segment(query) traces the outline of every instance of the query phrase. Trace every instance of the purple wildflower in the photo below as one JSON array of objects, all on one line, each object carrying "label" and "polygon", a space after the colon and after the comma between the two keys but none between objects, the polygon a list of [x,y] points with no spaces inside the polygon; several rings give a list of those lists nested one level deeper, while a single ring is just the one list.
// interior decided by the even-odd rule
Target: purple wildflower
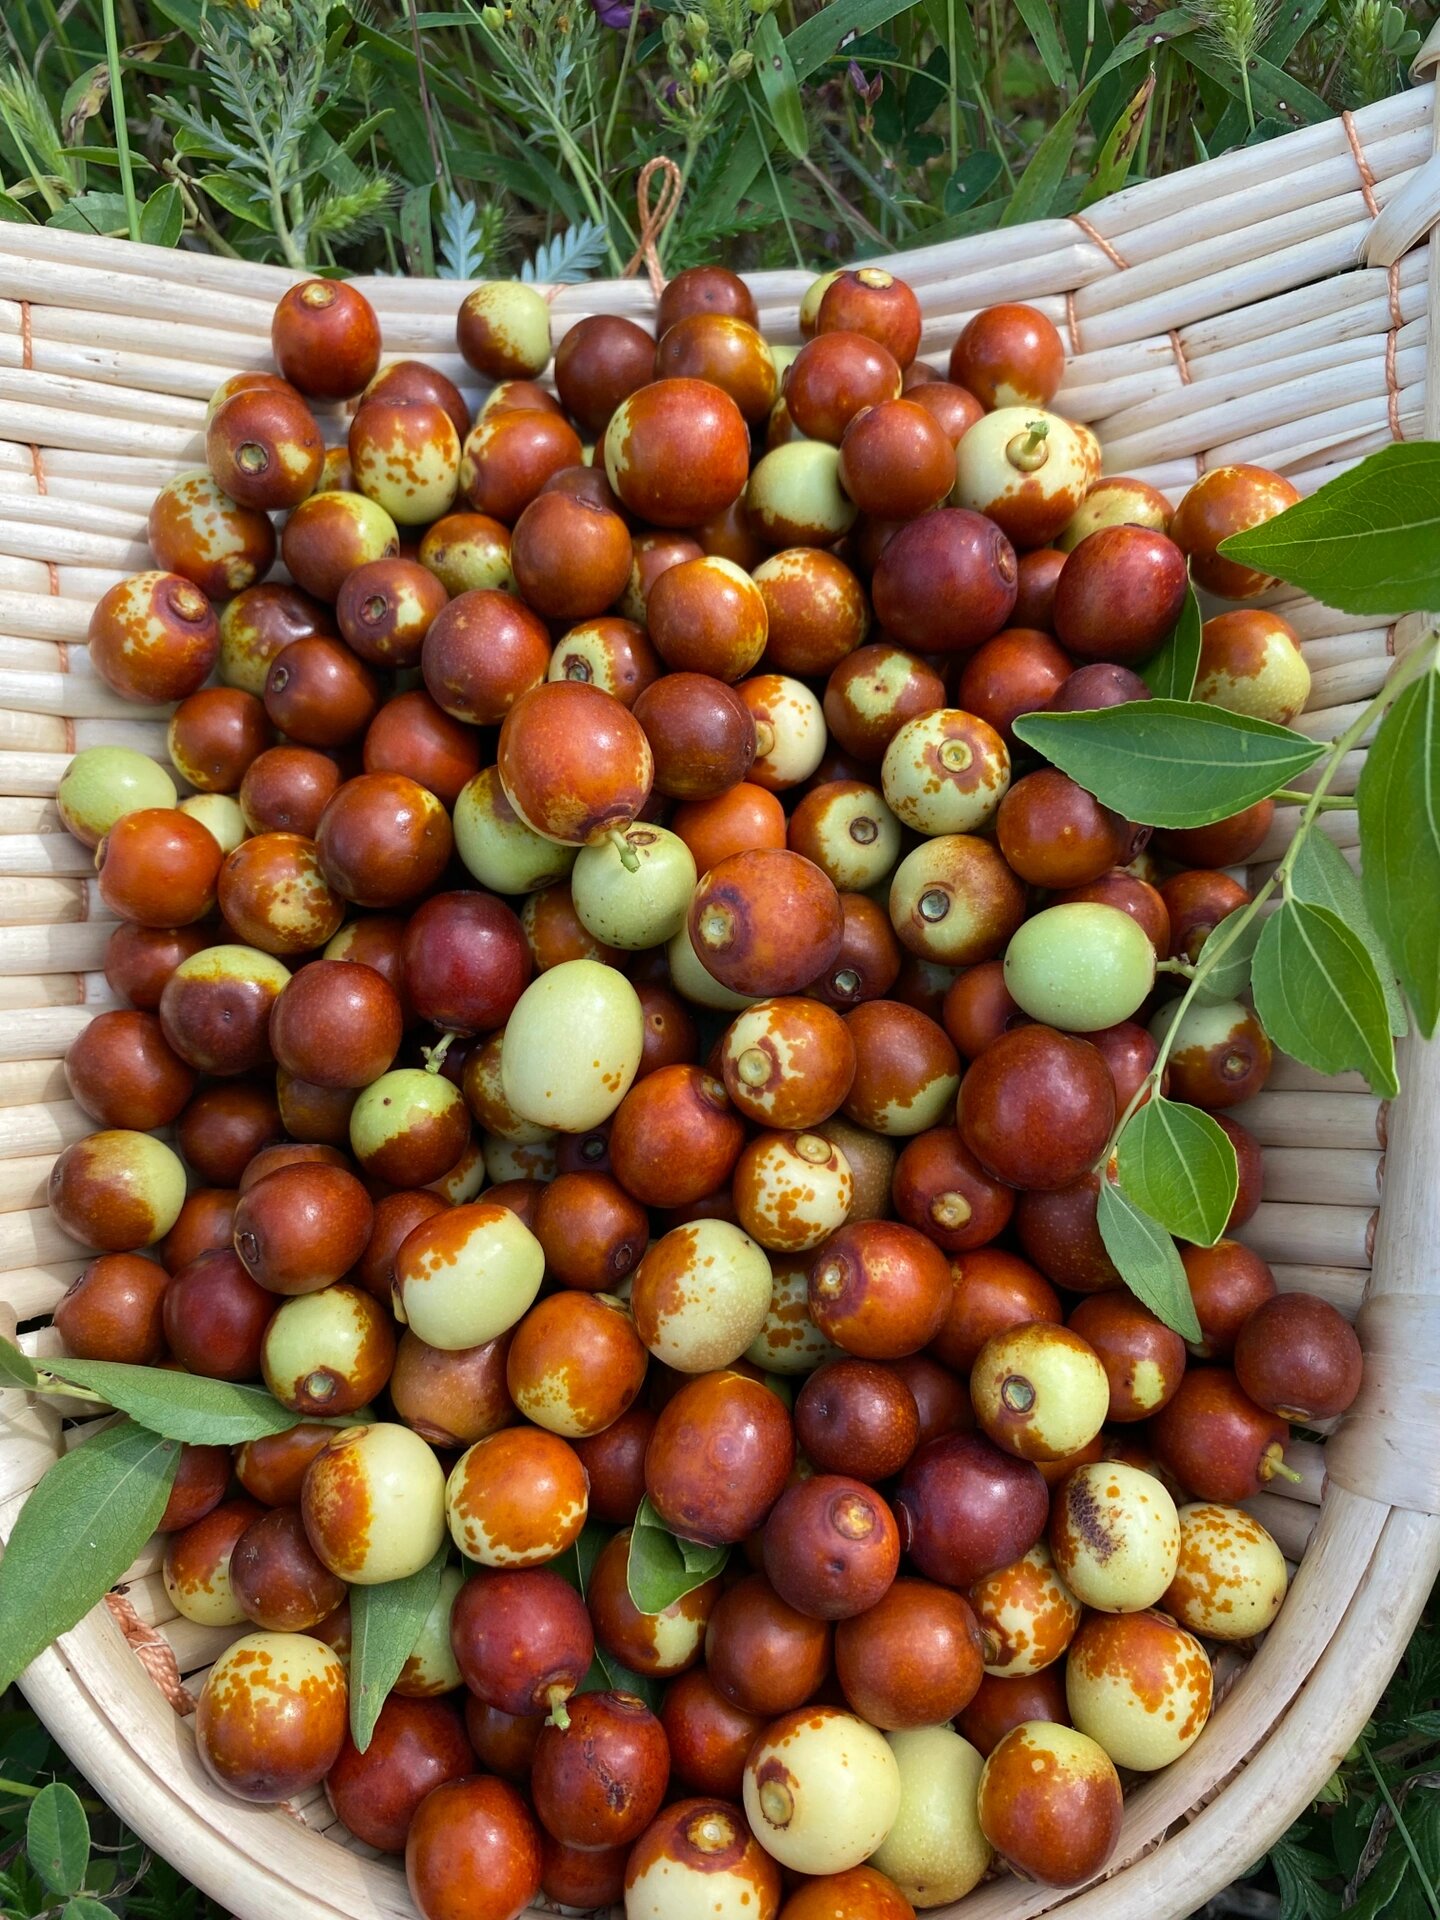
[{"label": "purple wildflower", "polygon": [[608,28],[623,31],[629,27],[632,11],[630,0],[591,0],[591,4],[601,25]]}]

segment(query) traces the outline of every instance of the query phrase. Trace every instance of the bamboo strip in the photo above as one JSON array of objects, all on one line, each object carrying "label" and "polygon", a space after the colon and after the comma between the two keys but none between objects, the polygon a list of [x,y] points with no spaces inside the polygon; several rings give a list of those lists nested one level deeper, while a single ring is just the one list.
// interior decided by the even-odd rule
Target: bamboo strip
[{"label": "bamboo strip", "polygon": [[9,711],[73,717],[168,721],[168,709],[143,705],[121,698],[92,672],[35,673],[0,668],[0,706]]},{"label": "bamboo strip", "polygon": [[[1337,267],[1357,264],[1370,217],[1352,164],[1345,191],[1311,199],[1308,194],[1303,205],[1286,209],[1266,205],[1263,216],[1235,227],[1226,219],[1223,205],[1202,205],[1185,222],[1171,224],[1172,242],[1140,259],[1125,251],[1127,268],[1076,293],[1076,311],[1083,330],[1097,316],[1131,309],[1156,296],[1168,297],[1176,287],[1205,273],[1232,272],[1291,248],[1360,236],[1336,262]],[[1400,180],[1383,182],[1384,191],[1393,193]]]},{"label": "bamboo strip", "polygon": [[1148,297],[1106,311],[1089,312],[1082,303],[1083,293],[1075,295],[1083,341],[1088,348],[1120,343],[1185,326],[1210,315],[1252,303],[1355,265],[1368,223],[1364,218],[1336,231],[1293,246],[1278,245],[1262,258],[1196,275],[1188,281],[1158,289]]},{"label": "bamboo strip", "polygon": [[158,1570],[163,1561],[167,1536],[156,1534],[149,1541],[117,1584],[117,1589],[123,1588],[129,1581],[143,1577]]},{"label": "bamboo strip", "polygon": [[[89,875],[94,873],[94,853],[64,832],[7,833],[0,831],[0,875],[9,876],[35,875]],[[0,813],[0,829],[7,823]]]},{"label": "bamboo strip", "polygon": [[7,839],[33,836],[56,839],[66,833],[53,799],[44,796],[0,795],[0,836]]},{"label": "bamboo strip", "polygon": [[1371,1265],[1376,1208],[1265,1201],[1235,1235],[1266,1259],[1368,1269]]},{"label": "bamboo strip", "polygon": [[1382,657],[1388,661],[1392,656],[1391,630],[1387,628],[1373,628],[1357,632],[1321,633],[1310,639],[1301,638],[1301,650],[1313,674],[1357,660]]},{"label": "bamboo strip", "polygon": [[[1368,331],[1385,332],[1388,321],[1389,277],[1384,271],[1357,266],[1352,272],[1286,290],[1271,297],[1204,317],[1179,330],[1185,357],[1198,363],[1211,354],[1288,338],[1291,331],[1323,318],[1338,325],[1343,315],[1377,298],[1385,303],[1385,315]],[[1401,264],[1398,293],[1425,285],[1423,257],[1411,256]]]},{"label": "bamboo strip", "polygon": [[1300,1477],[1295,1482],[1277,1476],[1267,1484],[1274,1495],[1293,1504],[1318,1508],[1326,1491],[1325,1447],[1314,1442],[1292,1438],[1286,1445],[1284,1451],[1285,1464]]},{"label": "bamboo strip", "polygon": [[[40,333],[32,327],[29,366],[38,371],[68,378],[83,378],[130,391],[144,391],[167,396],[177,395],[206,400],[225,376],[239,370],[240,355],[232,355],[228,365],[193,358],[171,361],[119,349],[113,339],[113,328],[107,329],[112,338],[104,345],[73,345],[56,339],[53,327],[47,324]],[[24,351],[18,330],[14,333],[0,332],[0,368],[23,368]],[[251,356],[258,365],[266,356],[257,352]]]},{"label": "bamboo strip", "polygon": [[[1271,825],[1260,845],[1250,857],[1254,864],[1280,858],[1288,848],[1300,812],[1300,808],[1277,808]],[[1337,809],[1319,815],[1319,828],[1336,846],[1347,847],[1358,845],[1358,816],[1350,809]]]},{"label": "bamboo strip", "polygon": [[12,592],[0,587],[0,631],[21,637],[66,642],[84,641],[87,632],[93,604],[49,594],[47,587],[37,594]]},{"label": "bamboo strip", "polygon": [[[1169,453],[1208,450],[1209,465],[1250,456],[1241,452],[1271,442],[1289,448],[1303,426],[1306,445],[1331,414],[1368,423],[1367,403],[1380,402],[1382,415],[1388,391],[1383,339],[1375,341],[1376,351],[1361,362],[1287,377],[1278,369],[1273,381],[1235,382],[1237,390],[1226,399],[1212,399],[1195,384],[1131,410],[1117,422],[1105,421],[1103,429],[1107,457],[1119,471]],[[1412,348],[1396,354],[1396,373],[1403,387],[1410,388],[1423,377],[1424,348]],[[1333,432],[1325,428],[1327,445]]]},{"label": "bamboo strip", "polygon": [[93,1123],[80,1107],[71,1101],[52,1100],[42,1105],[19,1105],[0,1109],[0,1156],[27,1155],[58,1151],[84,1137],[93,1129]]},{"label": "bamboo strip", "polygon": [[107,535],[81,527],[18,521],[0,517],[0,554],[48,562],[87,563],[88,567],[110,569],[121,575],[143,570],[153,565],[148,543],[141,539]]},{"label": "bamboo strip", "polygon": [[0,1214],[26,1209],[42,1208],[46,1203],[49,1170],[54,1165],[54,1156],[45,1155],[0,1161]]},{"label": "bamboo strip", "polygon": [[49,926],[26,925],[0,928],[0,975],[30,974],[38,971],[66,973],[97,968],[102,965],[107,942],[114,923],[89,921]]},{"label": "bamboo strip", "polygon": [[14,1063],[20,1061],[51,1065],[86,1027],[93,1014],[93,1008],[45,1007],[26,1012],[14,1013],[6,1019],[1,1045],[8,1059],[0,1069],[0,1077],[8,1077],[15,1072]]},{"label": "bamboo strip", "polygon": [[42,921],[45,925],[57,925],[81,921],[91,917],[92,903],[88,890],[91,883],[84,880],[60,877],[0,878],[0,927],[13,926],[26,927]]},{"label": "bamboo strip", "polygon": [[[1241,147],[1208,162],[1205,166],[1126,188],[1095,209],[1092,224],[1125,251],[1118,238],[1183,213],[1194,204],[1231,197],[1258,181],[1274,182],[1278,193],[1288,191],[1278,176],[1305,178],[1310,168],[1351,152],[1342,128],[1331,119],[1286,136],[1283,167],[1274,165],[1272,147]],[[1378,144],[1418,126],[1429,131],[1433,90],[1427,86],[1402,91],[1380,106],[1367,108],[1363,117],[1366,145]]]},{"label": "bamboo strip", "polygon": [[153,1573],[136,1578],[127,1578],[126,1596],[142,1623],[157,1627],[177,1618],[177,1610],[167,1591],[161,1572],[157,1569]]},{"label": "bamboo strip", "polygon": [[[32,1104],[69,1097],[61,1058],[37,1058],[9,1061],[0,1070],[0,1108]],[[58,1010],[82,1016],[79,1025],[88,1025],[94,1013],[90,1007]],[[27,1016],[23,1013],[10,1016],[11,1019],[24,1020]]]},{"label": "bamboo strip", "polygon": [[1276,1092],[1267,1089],[1233,1110],[1234,1116],[1265,1146],[1352,1148],[1366,1149],[1385,1145],[1384,1103],[1368,1094],[1333,1094],[1306,1091]]},{"label": "bamboo strip", "polygon": [[133,513],[107,499],[89,502],[83,517],[76,514],[73,500],[51,491],[39,492],[32,463],[28,467],[11,470],[0,464],[0,495],[9,521],[71,527],[82,518],[86,530],[130,541],[136,537],[136,519]]},{"label": "bamboo strip", "polygon": [[17,1268],[0,1277],[0,1288],[22,1322],[51,1314],[67,1289],[88,1263],[83,1257],[65,1262],[51,1263],[43,1267]]},{"label": "bamboo strip", "polygon": [[1326,1300],[1351,1321],[1356,1319],[1370,1275],[1364,1270],[1331,1266],[1272,1263],[1271,1270],[1279,1291],[1313,1293]]},{"label": "bamboo strip", "polygon": [[178,1615],[161,1625],[160,1630],[174,1652],[182,1675],[192,1672],[199,1666],[212,1664],[247,1628],[204,1626]]},{"label": "bamboo strip", "polygon": [[[1126,230],[1119,250],[1133,269],[1165,257],[1172,246],[1189,247],[1200,241],[1221,241],[1231,232],[1294,215],[1304,215],[1314,205],[1330,207],[1359,198],[1355,161],[1346,143],[1331,156],[1300,172],[1258,178],[1234,193],[1217,195],[1187,209],[1179,219],[1162,217]],[[1389,137],[1367,145],[1367,159],[1377,180],[1377,198],[1391,198],[1430,153],[1430,131],[1427,121],[1410,124]],[[1106,225],[1096,226],[1110,238]]]},{"label": "bamboo strip", "polygon": [[[1362,1074],[1355,1072],[1326,1076],[1282,1053],[1276,1052],[1266,1091],[1315,1091],[1333,1093],[1367,1093],[1369,1089]],[[1237,1110],[1243,1115],[1244,1108]]]},{"label": "bamboo strip", "polygon": [[83,975],[57,973],[46,975],[20,975],[0,978],[0,1011],[52,1006],[68,1006],[83,1003],[86,998]]},{"label": "bamboo strip", "polygon": [[1264,1152],[1264,1196],[1267,1201],[1323,1204],[1327,1206],[1375,1206],[1379,1201],[1384,1155],[1375,1151],[1272,1147]]},{"label": "bamboo strip", "polygon": [[[1316,1529],[1317,1521],[1314,1509],[1299,1502],[1281,1499],[1274,1491],[1266,1490],[1241,1501],[1240,1505],[1270,1533],[1287,1559],[1293,1563],[1300,1563],[1309,1551]],[[1271,1482],[1272,1487],[1281,1483]]]},{"label": "bamboo strip", "polygon": [[0,1273],[20,1267],[41,1266],[74,1256],[77,1242],[57,1225],[47,1205],[38,1209],[0,1213]]},{"label": "bamboo strip", "polygon": [[1325,707],[1368,702],[1381,690],[1392,662],[1388,655],[1374,658],[1357,660],[1323,669],[1312,674],[1311,700],[1318,706]]},{"label": "bamboo strip", "polygon": [[[0,1387],[0,1504],[17,1510],[21,1499],[58,1456],[60,1442],[61,1418],[52,1405],[17,1388]],[[4,1288],[0,1284],[0,1334],[12,1340],[16,1337],[19,1318]]]}]

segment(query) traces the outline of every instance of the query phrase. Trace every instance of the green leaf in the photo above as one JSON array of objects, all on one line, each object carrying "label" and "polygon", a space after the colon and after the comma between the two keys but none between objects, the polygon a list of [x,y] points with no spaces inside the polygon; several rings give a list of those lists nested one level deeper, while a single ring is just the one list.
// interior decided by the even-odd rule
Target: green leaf
[{"label": "green leaf", "polygon": [[1326,604],[1349,613],[1388,616],[1432,610],[1440,594],[1440,443],[1413,441],[1391,445],[1371,455],[1279,515],[1221,542],[1224,555],[1287,581]]},{"label": "green leaf", "polygon": [[1085,111],[1098,83],[1098,75],[1077,96],[1040,141],[1008,201],[999,224],[1006,227],[1046,217],[1069,167]]},{"label": "green leaf", "polygon": [[140,238],[142,242],[163,247],[176,247],[184,231],[185,210],[179,185],[172,180],[158,188],[145,202],[140,215]]},{"label": "green leaf", "polygon": [[1014,733],[1108,805],[1133,820],[1161,827],[1195,827],[1230,817],[1287,784],[1321,758],[1326,748],[1284,727],[1203,704],[1160,698],[1098,711],[1024,714],[1014,724]]},{"label": "green leaf", "polygon": [[87,1817],[76,1793],[69,1785],[56,1781],[45,1786],[30,1805],[26,1826],[26,1851],[29,1862],[51,1892],[65,1897],[82,1889],[90,1859],[91,1839]]},{"label": "green leaf", "polygon": [[60,1916],[60,1920],[114,1920],[114,1911],[100,1900],[83,1894],[67,1902]]},{"label": "green leaf", "polygon": [[128,207],[123,195],[108,191],[87,191],[73,197],[45,222],[49,227],[89,234],[107,235],[128,228]]},{"label": "green leaf", "polygon": [[431,208],[436,183],[432,180],[407,189],[400,201],[399,218],[400,239],[405,250],[408,270],[413,276],[433,278],[435,274],[435,263]]},{"label": "green leaf", "polygon": [[756,65],[755,70],[771,119],[785,146],[794,157],[802,158],[808,153],[810,140],[795,69],[772,12],[762,19],[752,42]]},{"label": "green leaf", "polygon": [[1096,1218],[1105,1248],[1129,1289],[1167,1325],[1192,1342],[1200,1342],[1201,1332],[1185,1272],[1172,1236],[1108,1179],[1101,1179]]},{"label": "green leaf", "polygon": [[1328,908],[1361,939],[1374,961],[1386,1003],[1392,1035],[1404,1036],[1409,1026],[1390,960],[1366,908],[1361,882],[1344,855],[1317,825],[1303,837],[1289,874],[1288,891],[1292,898]]},{"label": "green leaf", "polygon": [[[1248,59],[1245,67],[1256,121],[1274,120],[1288,131],[1330,118],[1333,110],[1319,95],[1257,53]],[[1198,36],[1186,47],[1186,59],[1194,66],[1238,97],[1243,90],[1235,65],[1221,48],[1208,44],[1204,36]]]},{"label": "green leaf", "polygon": [[1365,760],[1356,795],[1363,856],[1361,886],[1370,917],[1398,974],[1423,1036],[1431,1038],[1440,1019],[1440,679],[1433,670],[1402,692],[1380,726]]},{"label": "green leaf", "polygon": [[944,212],[951,215],[974,208],[999,178],[1003,169],[998,155],[982,149],[967,155],[946,181],[942,201]]},{"label": "green leaf", "polygon": [[1016,8],[1031,36],[1051,84],[1056,87],[1063,87],[1069,77],[1069,68],[1056,20],[1048,0],[1015,0]]},{"label": "green leaf", "polygon": [[664,1688],[662,1682],[635,1673],[623,1665],[597,1643],[594,1660],[578,1692],[611,1691],[631,1693],[642,1699],[652,1711],[658,1712],[663,1696]]},{"label": "green leaf", "polygon": [[1220,921],[1205,940],[1204,947],[1219,950],[1218,942],[1226,942],[1223,952],[1196,986],[1195,997],[1200,1003],[1215,1004],[1238,999],[1249,987],[1253,954],[1264,926],[1264,918],[1258,913],[1249,918],[1243,927],[1234,926],[1247,911],[1247,907],[1240,907]]},{"label": "green leaf", "polygon": [[1086,206],[1123,188],[1143,131],[1146,114],[1156,85],[1156,70],[1152,63],[1137,90],[1116,118],[1095,162],[1081,200],[1082,206]]},{"label": "green leaf", "polygon": [[450,1545],[448,1535],[427,1565],[406,1578],[375,1585],[356,1585],[351,1588],[352,1647],[349,1676],[350,1736],[361,1753],[367,1749],[380,1711],[413,1648],[437,1599]]},{"label": "green leaf", "polygon": [[[231,1445],[292,1429],[301,1417],[283,1408],[266,1389],[150,1367],[84,1359],[46,1359],[42,1372],[58,1381],[90,1389],[152,1431],[187,1443]],[[63,1392],[63,1386],[40,1390]]]},{"label": "green leaf", "polygon": [[1213,1245],[1224,1233],[1238,1190],[1238,1164],[1232,1143],[1208,1112],[1155,1095],[1132,1116],[1120,1135],[1117,1150],[1120,1181],[1125,1194],[1172,1235],[1203,1247]]},{"label": "green leaf", "polygon": [[254,226],[268,230],[270,223],[270,212],[264,196],[231,175],[224,173],[208,173],[200,176],[196,183],[208,197],[236,217]]},{"label": "green leaf", "polygon": [[548,1565],[571,1585],[584,1597],[588,1589],[593,1565],[616,1531],[597,1522],[588,1522],[575,1543]]},{"label": "green leaf", "polygon": [[0,1336],[0,1377],[25,1388],[33,1390],[38,1384],[40,1376],[32,1361],[11,1341]]},{"label": "green leaf", "polygon": [[688,1542],[682,1545],[658,1518],[647,1496],[642,1502],[635,1521],[627,1565],[627,1587],[632,1603],[643,1613],[659,1613],[720,1572],[728,1557],[728,1547],[707,1548]]},{"label": "green leaf", "polygon": [[38,224],[33,213],[26,208],[23,202],[8,193],[0,191],[0,222],[19,224]]},{"label": "green leaf", "polygon": [[1358,1068],[1377,1093],[1392,1097],[1398,1092],[1393,1041],[1386,1004],[1375,964],[1361,939],[1329,908],[1289,899],[1267,922],[1253,957],[1252,978],[1255,1011],[1271,1040],[1294,1058],[1327,1074]]},{"label": "green leaf", "polygon": [[1202,615],[1193,587],[1189,585],[1177,625],[1158,651],[1141,670],[1141,676],[1154,697],[1186,702],[1191,698],[1200,657],[1201,645]]},{"label": "green leaf", "polygon": [[[797,80],[804,81],[841,51],[841,43],[853,34],[860,35],[874,30],[906,10],[904,0],[831,0],[787,36],[785,43]],[[964,5],[966,0],[957,0],[957,5]]]},{"label": "green leaf", "polygon": [[76,1624],[130,1566],[164,1511],[181,1449],[176,1441],[156,1436],[128,1419],[99,1431],[49,1468],[21,1509],[0,1566],[0,1691],[7,1687],[40,1651]]}]

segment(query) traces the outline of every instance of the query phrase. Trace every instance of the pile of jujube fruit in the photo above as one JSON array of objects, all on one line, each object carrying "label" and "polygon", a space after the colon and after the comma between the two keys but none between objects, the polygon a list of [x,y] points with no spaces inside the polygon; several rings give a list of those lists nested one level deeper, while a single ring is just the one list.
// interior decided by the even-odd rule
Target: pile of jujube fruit
[{"label": "pile of jujube fruit", "polygon": [[[237,373],[212,398],[203,469],[168,482],[148,520],[156,569],[113,585],[93,612],[89,664],[125,698],[169,704],[173,771],[122,747],[79,753],[58,792],[65,825],[95,851],[113,994],[66,1059],[72,1095],[102,1129],[61,1154],[49,1184],[55,1218],[93,1257],[54,1314],[67,1352],[267,1385],[298,1424],[237,1449],[186,1446],[164,1518],[166,1588],[188,1620],[247,1630],[209,1672],[194,1723],[201,1758],[221,1787],[266,1802],[324,1784],[340,1821],[405,1867],[425,1920],[509,1920],[535,1898],[647,1920],[889,1920],[956,1899],[999,1865],[1062,1887],[1096,1875],[1118,1844],[1123,1785],[1185,1752],[1212,1708],[1212,1649],[1263,1633],[1287,1589],[1283,1554],[1241,1504],[1283,1466],[1290,1421],[1334,1418],[1358,1389],[1359,1345],[1333,1306],[1289,1293],[1237,1238],[1182,1250],[1203,1340],[1191,1348],[1121,1285],[1095,1221],[1106,1145],[1154,1065],[1182,961],[1248,896],[1233,873],[1266,839],[1273,802],[1207,828],[1150,835],[1016,742],[1018,716],[1135,702],[1194,582],[1236,600],[1267,586],[1216,548],[1296,498],[1288,481],[1252,467],[1216,468],[1172,505],[1142,480],[1102,476],[1095,436],[1052,408],[1065,366],[1056,328],[1024,305],[980,311],[933,367],[912,289],[875,268],[825,275],[804,298],[799,350],[766,344],[748,287],[723,268],[692,268],[665,287],[654,328],[599,314],[563,332],[533,287],[483,284],[459,308],[458,349],[489,387],[477,416],[443,371],[381,356],[380,326],[357,288],[317,278],[291,288],[274,312],[275,372]],[[1190,1012],[1168,1058],[1169,1091],[1216,1114],[1238,1154],[1237,1228],[1260,1201],[1261,1150],[1227,1111],[1265,1085],[1272,1053],[1252,1011],[1239,1002]],[[347,1734],[348,1591],[417,1574],[449,1538],[454,1563],[364,1753]],[[1237,608],[1206,621],[1196,697],[1281,722],[1304,706],[1309,676],[1293,633],[1274,612]],[[727,1566],[654,1614],[631,1597],[638,1531],[732,1552]]]}]

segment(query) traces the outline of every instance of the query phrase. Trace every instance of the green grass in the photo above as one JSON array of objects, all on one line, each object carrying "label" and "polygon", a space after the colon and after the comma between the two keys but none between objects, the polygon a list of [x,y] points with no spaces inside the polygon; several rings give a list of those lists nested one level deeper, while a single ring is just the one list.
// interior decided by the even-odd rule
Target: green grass
[{"label": "green grass", "polygon": [[1413,0],[1204,0],[1192,7],[1096,0],[829,0],[665,0],[640,13],[626,0],[364,0],[9,0],[0,23],[0,216],[202,247],[301,266],[459,274],[516,272],[548,242],[547,277],[617,271],[634,250],[639,169],[658,151],[680,162],[686,192],[661,245],[667,270],[719,257],[738,267],[831,264],[945,239],[1018,219],[1073,212],[1118,187],[1393,93],[1436,8]]}]

